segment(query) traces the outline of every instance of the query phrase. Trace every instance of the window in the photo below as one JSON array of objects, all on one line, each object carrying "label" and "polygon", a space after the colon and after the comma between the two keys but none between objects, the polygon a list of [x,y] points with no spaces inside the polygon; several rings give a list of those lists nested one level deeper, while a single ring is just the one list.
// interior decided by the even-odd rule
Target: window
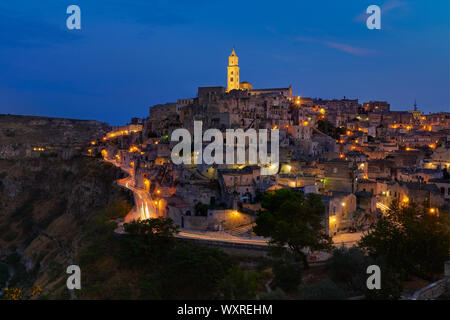
[{"label": "window", "polygon": [[231,83],[232,82],[234,81],[232,76],[230,79]]},{"label": "window", "polygon": [[443,187],[440,188],[441,194],[445,194],[445,188]]}]

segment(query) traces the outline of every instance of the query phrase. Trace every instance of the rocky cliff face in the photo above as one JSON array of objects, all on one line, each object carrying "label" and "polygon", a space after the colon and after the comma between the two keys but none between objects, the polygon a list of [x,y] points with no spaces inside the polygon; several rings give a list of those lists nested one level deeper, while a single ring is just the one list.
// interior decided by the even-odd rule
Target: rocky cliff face
[{"label": "rocky cliff face", "polygon": [[[43,289],[42,296],[53,298],[69,298],[66,283],[67,276],[65,272],[68,265],[72,264],[79,248],[84,245],[83,232],[92,220],[107,214],[105,208],[118,201],[128,201],[130,195],[113,182],[123,176],[119,169],[97,158],[74,156],[67,160],[56,153],[48,154],[43,153],[35,157],[25,157],[9,152],[6,160],[0,158],[0,291],[6,285],[23,289],[23,298],[30,297],[33,286],[39,286]],[[0,150],[10,150],[12,145],[33,145],[34,143],[71,148],[76,144],[80,146],[88,146],[91,140],[103,132],[102,124],[96,131],[98,123],[88,124],[89,131],[85,125],[78,126],[77,122],[46,119],[37,120],[20,118],[17,123],[10,115],[6,124],[4,116],[0,116],[0,136],[9,130],[13,130],[17,137],[0,138]],[[40,136],[35,137],[36,129],[24,128],[24,122],[39,126]],[[54,134],[62,134],[62,137],[54,137]],[[63,141],[71,136],[67,143]],[[55,126],[60,128],[55,131]]]},{"label": "rocky cliff face", "polygon": [[42,153],[47,154],[52,153],[62,155],[68,158],[80,153],[81,149],[87,145],[91,139],[99,138],[111,129],[108,124],[97,121],[39,117],[32,116],[0,115],[0,159],[19,159],[27,157],[37,157]]}]

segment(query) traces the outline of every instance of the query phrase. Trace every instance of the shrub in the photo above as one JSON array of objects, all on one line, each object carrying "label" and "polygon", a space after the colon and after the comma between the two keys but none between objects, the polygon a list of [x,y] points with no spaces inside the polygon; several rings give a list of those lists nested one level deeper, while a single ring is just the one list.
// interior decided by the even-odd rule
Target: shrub
[{"label": "shrub", "polygon": [[279,259],[275,260],[272,269],[274,274],[274,278],[271,284],[275,287],[278,287],[286,291],[296,291],[298,286],[301,282],[301,264],[293,262],[286,259]]},{"label": "shrub", "polygon": [[309,285],[302,285],[299,289],[301,298],[307,300],[330,300],[345,299],[348,295],[345,290],[329,279],[324,279],[317,283]]}]

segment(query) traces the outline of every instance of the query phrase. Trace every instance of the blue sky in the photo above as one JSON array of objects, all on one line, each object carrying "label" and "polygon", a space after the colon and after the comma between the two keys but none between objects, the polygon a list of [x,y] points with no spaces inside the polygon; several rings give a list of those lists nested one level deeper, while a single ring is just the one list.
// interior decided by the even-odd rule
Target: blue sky
[{"label": "blue sky", "polygon": [[[334,98],[351,97],[364,101],[380,99],[390,101],[392,109],[410,109],[415,99],[423,112],[450,111],[449,0],[389,0],[263,1],[168,0],[164,1],[142,0],[22,0],[0,2],[0,113],[11,113],[101,120],[116,124],[126,123],[132,116],[146,117],[149,106],[196,96],[197,86],[220,85],[225,86],[227,58],[234,44],[239,57],[241,81],[250,81],[256,88],[293,86],[295,94],[311,97]],[[66,8],[72,4],[80,5],[82,16],[82,30],[67,30],[66,25]],[[365,9],[373,3],[381,7],[382,30],[367,30]]]}]

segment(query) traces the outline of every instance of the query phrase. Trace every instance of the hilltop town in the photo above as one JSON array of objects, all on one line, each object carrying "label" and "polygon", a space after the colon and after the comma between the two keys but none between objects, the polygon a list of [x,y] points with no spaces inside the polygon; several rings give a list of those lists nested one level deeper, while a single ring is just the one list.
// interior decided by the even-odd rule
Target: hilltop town
[{"label": "hilltop town", "polygon": [[[413,201],[424,208],[431,214],[439,215],[449,211],[450,187],[448,172],[450,168],[450,113],[424,113],[415,106],[412,111],[391,111],[387,101],[373,101],[361,102],[356,99],[336,99],[328,100],[296,96],[292,87],[256,89],[248,82],[240,82],[238,58],[233,48],[227,70],[227,87],[199,87],[197,97],[179,99],[175,102],[150,106],[148,118],[143,119],[133,118],[130,124],[115,128],[101,139],[94,141],[85,154],[92,156],[100,155],[128,172],[130,176],[124,184],[135,191],[136,206],[124,221],[162,216],[170,217],[181,230],[205,234],[212,238],[221,237],[258,239],[252,231],[256,214],[261,208],[261,197],[266,192],[284,188],[322,195],[325,210],[323,221],[327,233],[336,239],[341,235],[347,235],[365,230],[394,203],[406,203]],[[194,164],[188,165],[174,165],[171,160],[171,150],[174,144],[170,138],[173,131],[179,128],[185,128],[192,132],[194,121],[202,121],[204,130],[215,127],[223,132],[227,129],[279,129],[279,170],[273,175],[261,176],[261,165]],[[359,237],[344,237],[341,242],[352,242]]]},{"label": "hilltop town", "polygon": [[[448,260],[448,232],[446,228],[450,209],[450,113],[424,113],[414,106],[412,111],[391,111],[389,103],[384,101],[361,102],[356,99],[338,99],[326,100],[295,95],[294,87],[255,89],[250,82],[240,82],[238,58],[233,48],[227,71],[227,87],[200,87],[196,97],[179,99],[175,102],[151,106],[147,119],[134,118],[125,126],[113,127],[103,122],[0,114],[0,200],[3,210],[0,220],[0,295],[9,287],[25,288],[18,296],[35,298],[36,288],[41,288],[43,297],[63,299],[168,298],[208,298],[251,299],[267,295],[284,299],[342,299],[364,294],[367,299],[373,294],[365,291],[367,265],[374,263],[364,250],[378,246],[390,253],[390,267],[399,259],[398,274],[407,266],[415,278],[411,285],[407,284],[409,274],[400,278],[405,290],[398,289],[396,280],[379,295],[384,299],[435,298],[447,291],[444,280],[429,284],[442,276],[443,261]],[[177,143],[172,134],[179,129],[186,129],[194,138],[187,158],[194,160],[209,147],[209,142],[200,138],[200,150],[195,145],[195,123],[202,123],[203,130],[216,129],[225,136],[229,129],[260,132],[266,130],[279,136],[279,148],[273,150],[272,139],[268,139],[267,153],[278,152],[277,164],[250,161],[251,152],[261,152],[246,146],[245,163],[211,163],[192,161],[175,165],[172,152]],[[290,257],[271,257],[272,235],[261,231],[268,202],[283,194],[296,199],[293,216],[301,227],[296,229],[295,239],[300,238],[298,258],[304,258],[302,267]],[[171,238],[176,239],[169,247],[154,245],[151,253],[139,249],[141,244],[127,241],[129,226],[153,227],[152,223],[169,225]],[[391,225],[394,239],[379,233],[381,222],[393,212],[399,216],[405,212],[413,212],[415,220],[402,225],[415,231],[399,240],[395,225]],[[64,266],[74,263],[82,265],[85,290],[77,295],[67,290]],[[330,240],[330,247],[305,244],[310,238]],[[159,287],[157,291],[145,289],[150,272],[155,272],[151,284]],[[320,220],[315,229],[300,228],[314,221],[316,213]],[[390,269],[383,266],[383,281],[391,281]],[[166,260],[151,260],[155,252],[164,252]],[[269,229],[275,229],[276,220],[269,221]],[[305,199],[311,200],[312,206],[304,207]],[[375,234],[377,238],[368,245],[367,240]],[[210,275],[217,281],[210,287]],[[348,286],[348,275],[355,286]],[[450,263],[445,266],[447,280]],[[346,271],[336,277],[335,270]],[[281,233],[291,231],[289,224]]]}]

